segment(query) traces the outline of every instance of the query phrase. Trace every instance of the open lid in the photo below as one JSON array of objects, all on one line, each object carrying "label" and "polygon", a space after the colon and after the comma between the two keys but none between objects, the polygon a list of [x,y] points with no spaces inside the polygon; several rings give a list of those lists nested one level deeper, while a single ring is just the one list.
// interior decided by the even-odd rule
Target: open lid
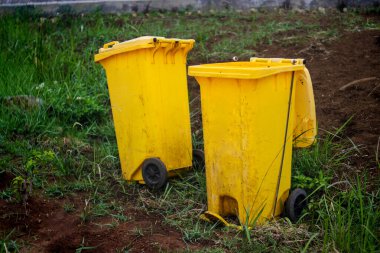
[{"label": "open lid", "polygon": [[194,41],[193,39],[186,40],[174,38],[169,38],[154,36],[145,36],[122,42],[114,41],[104,44],[103,48],[99,48],[99,53],[95,55],[95,62],[98,62],[111,56],[122,53],[135,50],[147,48],[160,47],[178,46],[183,47],[188,47],[189,50],[193,47]]},{"label": "open lid", "polygon": [[189,75],[197,77],[213,77],[224,78],[247,79],[257,79],[272,75],[277,74],[284,72],[302,70],[304,69],[303,59],[289,59],[286,61],[262,61],[240,62],[232,62],[209,64],[197,65],[189,67]]},{"label": "open lid", "polygon": [[315,142],[317,134],[317,125],[315,103],[314,99],[313,88],[311,78],[308,69],[305,67],[304,71],[300,72],[297,76],[296,84],[295,89],[295,118],[293,136],[293,141],[294,147],[304,148],[311,146]]}]

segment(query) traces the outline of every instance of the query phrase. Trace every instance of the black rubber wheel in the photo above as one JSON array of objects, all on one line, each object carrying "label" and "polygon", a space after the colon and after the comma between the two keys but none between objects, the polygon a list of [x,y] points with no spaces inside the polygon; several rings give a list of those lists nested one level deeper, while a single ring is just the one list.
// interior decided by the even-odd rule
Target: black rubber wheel
[{"label": "black rubber wheel", "polygon": [[205,156],[203,151],[198,149],[194,149],[193,152],[193,156],[192,163],[194,168],[198,168],[203,170],[205,166]]},{"label": "black rubber wheel", "polygon": [[285,207],[285,216],[286,216],[294,223],[296,223],[301,216],[303,209],[306,207],[307,203],[307,199],[306,201],[307,195],[304,189],[299,188],[295,188],[290,194],[286,202]]},{"label": "black rubber wheel", "polygon": [[145,182],[148,187],[155,190],[162,188],[167,182],[168,177],[168,173],[165,165],[160,159],[156,158],[149,158],[144,161],[142,167],[142,175]]}]

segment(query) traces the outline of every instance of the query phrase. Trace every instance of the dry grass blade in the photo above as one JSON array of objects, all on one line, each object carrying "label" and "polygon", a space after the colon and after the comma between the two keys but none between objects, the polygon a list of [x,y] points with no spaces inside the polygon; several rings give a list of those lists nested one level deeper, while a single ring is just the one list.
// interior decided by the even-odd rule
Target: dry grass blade
[{"label": "dry grass blade", "polygon": [[346,84],[339,88],[340,91],[344,91],[345,90],[353,85],[361,83],[363,83],[376,80],[379,78],[375,77],[367,77],[369,78],[364,78],[356,80],[353,81]]}]

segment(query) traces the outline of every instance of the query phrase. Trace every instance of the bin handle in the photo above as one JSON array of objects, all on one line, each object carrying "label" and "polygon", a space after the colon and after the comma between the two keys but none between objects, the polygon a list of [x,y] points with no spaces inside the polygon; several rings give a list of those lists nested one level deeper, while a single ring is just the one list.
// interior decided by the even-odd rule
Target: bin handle
[{"label": "bin handle", "polygon": [[181,49],[182,45],[183,44],[179,41],[175,41],[174,48],[174,49],[171,55],[172,63],[173,64],[175,64],[175,54]]},{"label": "bin handle", "polygon": [[111,48],[109,47],[116,45],[114,44],[119,44],[119,41],[113,41],[108,43],[107,43],[103,45],[103,48],[106,49]]},{"label": "bin handle", "polygon": [[164,53],[164,63],[167,64],[168,62],[168,56],[169,52],[175,49],[175,47],[176,43],[174,42],[170,42],[168,46],[165,48]]},{"label": "bin handle", "polygon": [[188,46],[183,49],[183,63],[187,64],[186,63],[187,55],[192,48],[193,48],[193,44],[189,44]]},{"label": "bin handle", "polygon": [[155,58],[154,60],[155,54],[156,54],[158,49],[161,48],[161,42],[159,41],[155,38],[154,41],[154,47],[152,53],[152,64],[156,63],[155,62]]}]

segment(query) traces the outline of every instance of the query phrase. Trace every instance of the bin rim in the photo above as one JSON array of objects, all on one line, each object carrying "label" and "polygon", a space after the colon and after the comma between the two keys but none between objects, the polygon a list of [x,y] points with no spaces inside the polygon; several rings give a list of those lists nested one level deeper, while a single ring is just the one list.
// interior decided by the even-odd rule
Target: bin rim
[{"label": "bin rim", "polygon": [[305,66],[302,60],[293,60],[295,61],[283,62],[275,62],[271,63],[265,62],[233,62],[217,63],[197,65],[189,66],[188,71],[188,76],[201,77],[228,78],[239,79],[257,79],[285,72],[298,71],[304,70]]},{"label": "bin rim", "polygon": [[101,48],[99,49],[98,54],[95,55],[94,60],[96,62],[98,62],[114,55],[130,51],[141,49],[157,47],[166,47],[173,44],[177,43],[183,46],[192,48],[195,40],[189,39],[167,38],[158,36],[144,36],[125,41],[124,42],[114,41],[107,43]]}]

